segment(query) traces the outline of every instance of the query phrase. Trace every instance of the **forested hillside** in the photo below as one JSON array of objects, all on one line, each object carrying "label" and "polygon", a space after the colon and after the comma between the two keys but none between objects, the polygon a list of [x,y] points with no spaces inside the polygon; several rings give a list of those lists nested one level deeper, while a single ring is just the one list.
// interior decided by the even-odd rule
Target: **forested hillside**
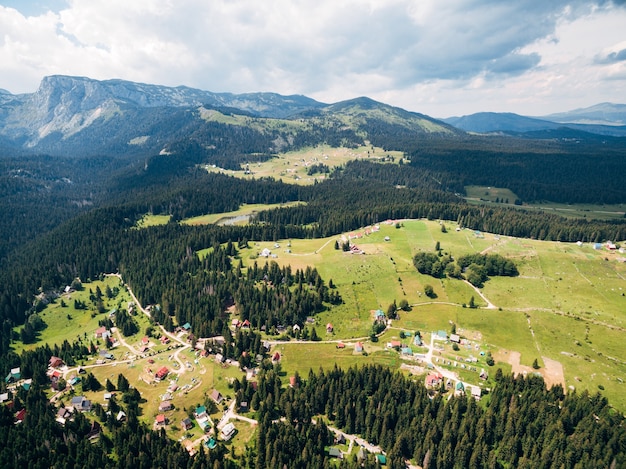
[{"label": "forested hillside", "polygon": [[[586,468],[619,467],[626,463],[624,448],[626,436],[622,417],[614,414],[603,397],[585,394],[564,396],[561,388],[546,389],[542,379],[499,377],[486,410],[467,397],[453,397],[447,403],[439,396],[432,398],[423,386],[387,369],[379,367],[366,367],[361,369],[312,371],[293,388],[282,389],[276,382],[278,378],[272,370],[262,375],[257,391],[253,391],[245,382],[239,384],[238,399],[256,401],[261,423],[255,448],[248,456],[245,467],[322,467],[304,465],[301,454],[316,455],[315,441],[293,438],[291,434],[301,432],[308,427],[324,427],[311,421],[318,413],[327,416],[331,424],[350,433],[362,434],[368,441],[379,444],[387,451],[390,468],[405,468],[405,459],[412,459],[429,468],[516,468],[559,467]],[[360,467],[360,462],[345,461],[339,467]],[[276,428],[270,421],[280,416],[286,419]]]},{"label": "forested hillside", "polygon": [[[469,205],[462,196],[468,184],[508,188],[524,200],[607,203],[626,203],[626,190],[619,176],[626,170],[626,144],[617,137],[579,141],[470,136],[422,115],[361,99],[303,112],[289,119],[264,119],[232,109],[200,107],[125,109],[120,120],[100,121],[70,136],[53,134],[42,140],[40,148],[68,154],[53,157],[32,153],[7,144],[0,155],[0,202],[4,210],[0,226],[0,373],[9,378],[0,385],[3,394],[17,366],[25,379],[33,379],[30,392],[17,389],[12,411],[0,405],[0,432],[9,444],[0,451],[0,466],[59,467],[378,467],[372,455],[361,461],[330,462],[327,450],[333,439],[329,425],[360,435],[385,449],[391,467],[402,467],[406,458],[431,468],[466,467],[620,467],[625,465],[626,439],[623,416],[598,394],[567,393],[558,385],[547,391],[542,380],[498,375],[497,384],[481,404],[456,396],[447,401],[411,378],[381,366],[313,371],[290,387],[280,381],[280,365],[269,361],[262,339],[278,339],[285,325],[300,325],[341,305],[347,297],[313,266],[295,268],[270,261],[243,263],[241,254],[254,242],[336,236],[389,220],[428,219],[455,223],[464,228],[520,238],[589,243],[626,240],[626,221],[570,218],[502,206]],[[192,458],[181,446],[140,423],[142,397],[128,388],[120,391],[129,419],[124,423],[114,421],[98,408],[89,416],[108,429],[95,445],[88,442],[91,420],[79,417],[71,426],[59,427],[42,389],[50,387],[45,365],[54,353],[74,366],[98,352],[86,342],[49,345],[18,355],[15,347],[32,343],[46,326],[42,312],[69,285],[101,278],[115,272],[132,288],[140,304],[151,308],[150,328],[164,327],[166,334],[187,323],[193,338],[224,337],[219,353],[246,366],[255,363],[262,369],[256,390],[244,380],[231,381],[238,402],[249,402],[259,423],[255,442],[242,454],[227,453],[225,447]],[[404,152],[400,161],[352,161],[331,169],[318,161],[329,177],[306,187],[269,178],[244,180],[224,173],[292,151],[323,144],[351,148],[363,145]],[[452,256],[439,252],[409,257],[420,272],[438,278],[465,278],[480,287],[488,275],[517,276],[516,264],[498,256]],[[255,213],[248,224],[191,226],[179,223],[190,217],[235,211],[245,204],[281,204],[299,203]],[[115,312],[121,332],[139,330],[123,304]],[[168,223],[140,228],[137,222],[147,214],[164,216]],[[232,332],[228,309],[249,325],[251,332]],[[22,425],[14,425],[16,411],[27,410]]]}]

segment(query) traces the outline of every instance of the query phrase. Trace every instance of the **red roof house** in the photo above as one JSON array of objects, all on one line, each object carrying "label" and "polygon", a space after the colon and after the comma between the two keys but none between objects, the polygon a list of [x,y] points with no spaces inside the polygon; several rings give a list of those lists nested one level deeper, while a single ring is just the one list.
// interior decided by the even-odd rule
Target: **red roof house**
[{"label": "red roof house", "polygon": [[156,417],[156,421],[157,425],[165,425],[167,422],[166,416],[163,414],[158,414]]},{"label": "red roof house", "polygon": [[428,374],[425,380],[425,382],[426,386],[432,388],[440,385],[443,379],[442,375],[438,373]]},{"label": "red roof house", "polygon": [[21,422],[25,419],[26,413],[26,409],[22,409],[15,414],[15,418],[17,422]]},{"label": "red roof house", "polygon": [[161,380],[165,378],[169,373],[169,371],[167,367],[161,367],[157,372],[155,376],[155,378]]}]

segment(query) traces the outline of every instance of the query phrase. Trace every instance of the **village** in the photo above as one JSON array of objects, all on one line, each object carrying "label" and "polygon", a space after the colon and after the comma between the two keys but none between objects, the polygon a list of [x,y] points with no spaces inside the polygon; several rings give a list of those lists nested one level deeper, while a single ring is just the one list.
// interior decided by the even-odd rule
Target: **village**
[{"label": "village", "polygon": [[[171,432],[177,427],[178,439],[192,455],[202,443],[207,450],[214,449],[218,442],[228,442],[238,434],[238,422],[253,427],[258,423],[245,415],[251,410],[248,402],[238,402],[200,379],[210,365],[229,369],[242,376],[254,387],[259,364],[264,358],[263,354],[256,357],[257,367],[241,368],[238,362],[225,358],[220,351],[224,343],[224,337],[194,338],[188,322],[171,333],[160,327],[155,337],[144,336],[135,343],[129,343],[130,338],[124,338],[116,327],[99,327],[91,333],[97,344],[106,344],[91,361],[75,367],[67,366],[60,357],[53,356],[49,359],[47,376],[50,381],[51,396],[50,401],[57,406],[57,422],[63,426],[79,412],[92,415],[96,402],[109,416],[115,408],[114,420],[122,424],[127,417],[116,401],[119,390],[107,387],[102,391],[83,392],[86,376],[97,370],[121,371],[123,364],[130,370],[137,370],[135,383],[131,382],[130,386],[154,388],[154,400],[150,404],[157,409],[152,424],[154,429],[163,428]],[[477,399],[489,389],[483,386],[488,376],[484,366],[486,355],[479,342],[441,330],[422,334],[394,328],[392,320],[387,318],[381,309],[371,310],[374,323],[384,326],[378,336],[391,333],[399,337],[383,344],[371,342],[370,337],[363,337],[356,340],[337,340],[332,338],[335,331],[331,322],[325,325],[326,339],[318,343],[333,343],[338,350],[351,350],[351,353],[365,355],[375,347],[382,347],[391,353],[396,353],[402,362],[401,369],[420,379],[433,394],[467,395]],[[329,456],[341,458],[352,452],[354,444],[358,445],[361,455],[366,451],[378,454],[378,463],[385,464],[384,454],[379,446],[372,445],[355,435],[348,435],[335,428],[329,427],[335,433],[337,446],[329,448]],[[21,380],[20,368],[11,370],[5,379],[9,392],[0,395],[0,401],[8,406],[18,387],[28,390],[31,380]],[[275,365],[283,359],[277,348],[281,341],[263,340],[263,351]],[[189,410],[188,396],[194,389],[208,399]],[[250,321],[236,319],[231,320],[231,332],[250,330]],[[103,430],[97,419],[91,418],[92,426],[87,438],[96,439]],[[25,409],[16,414],[16,423],[25,420]],[[295,323],[289,328],[298,333],[302,326]],[[291,375],[288,386],[297,386],[295,379]],[[129,310],[137,308],[138,303],[128,303]],[[459,370],[464,370],[466,379],[459,379]],[[193,375],[184,385],[182,377]],[[138,306],[148,316],[151,310]],[[115,312],[111,311],[109,318],[115,320]],[[181,415],[180,410],[185,408],[189,411]],[[475,379],[468,381],[469,372]],[[308,318],[311,323],[315,324],[315,318]]]}]

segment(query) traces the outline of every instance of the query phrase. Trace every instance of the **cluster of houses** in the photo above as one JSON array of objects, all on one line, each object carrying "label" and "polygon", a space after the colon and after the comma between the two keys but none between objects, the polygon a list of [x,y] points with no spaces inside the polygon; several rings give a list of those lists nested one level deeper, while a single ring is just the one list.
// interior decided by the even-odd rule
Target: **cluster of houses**
[{"label": "cluster of houses", "polygon": [[[20,386],[27,391],[29,390],[32,382],[31,378],[26,380],[21,379],[21,371],[19,367],[10,370],[9,374],[5,378],[5,383],[17,386]],[[12,398],[12,390],[13,392],[17,389],[13,387],[8,391],[0,394],[0,404],[4,405],[8,408],[12,410],[14,406],[14,401]],[[22,408],[14,413],[15,423],[16,424],[23,422],[26,416],[26,409]]]},{"label": "cluster of houses", "polygon": [[348,238],[349,240],[356,239],[360,239],[371,234],[380,230],[380,226],[378,225],[374,225],[374,226],[365,228],[364,231],[355,233],[353,232],[348,234]]},{"label": "cluster of houses", "polygon": [[[592,248],[595,250],[602,250],[603,248],[609,251],[616,251],[616,250],[622,253],[626,252],[626,251],[623,246],[618,248],[616,244],[611,241],[607,241],[606,243],[592,243]],[[579,247],[583,246],[583,242],[579,241],[576,243]]]},{"label": "cluster of houses", "polygon": [[465,395],[468,391],[476,400],[480,399],[482,392],[480,387],[468,385],[459,380],[455,384],[451,378],[445,379],[443,375],[437,372],[431,372],[425,378],[425,386],[429,389],[435,390],[440,388],[445,380],[445,388],[449,390],[454,388],[454,395]]}]

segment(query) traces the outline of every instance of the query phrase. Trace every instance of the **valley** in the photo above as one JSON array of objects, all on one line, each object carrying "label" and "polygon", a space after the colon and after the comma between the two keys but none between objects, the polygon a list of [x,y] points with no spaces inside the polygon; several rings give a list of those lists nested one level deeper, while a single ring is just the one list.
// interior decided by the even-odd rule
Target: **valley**
[{"label": "valley", "polygon": [[[0,353],[5,382],[0,384],[0,430],[8,441],[34,442],[19,454],[50,454],[45,466],[66,467],[80,453],[91,467],[146,466],[245,468],[262,467],[359,467],[444,467],[618,467],[626,462],[624,429],[626,363],[622,353],[626,322],[626,193],[619,175],[626,171],[624,140],[592,128],[554,126],[483,133],[467,132],[427,116],[361,97],[328,105],[303,97],[257,93],[244,96],[56,75],[45,79],[36,94],[3,95],[0,134],[0,286]],[[488,119],[520,126],[544,124],[495,115]],[[9,448],[0,451],[0,465],[13,464],[20,456]],[[38,101],[50,103],[48,111],[37,108]],[[33,437],[34,427],[47,438]]]}]

